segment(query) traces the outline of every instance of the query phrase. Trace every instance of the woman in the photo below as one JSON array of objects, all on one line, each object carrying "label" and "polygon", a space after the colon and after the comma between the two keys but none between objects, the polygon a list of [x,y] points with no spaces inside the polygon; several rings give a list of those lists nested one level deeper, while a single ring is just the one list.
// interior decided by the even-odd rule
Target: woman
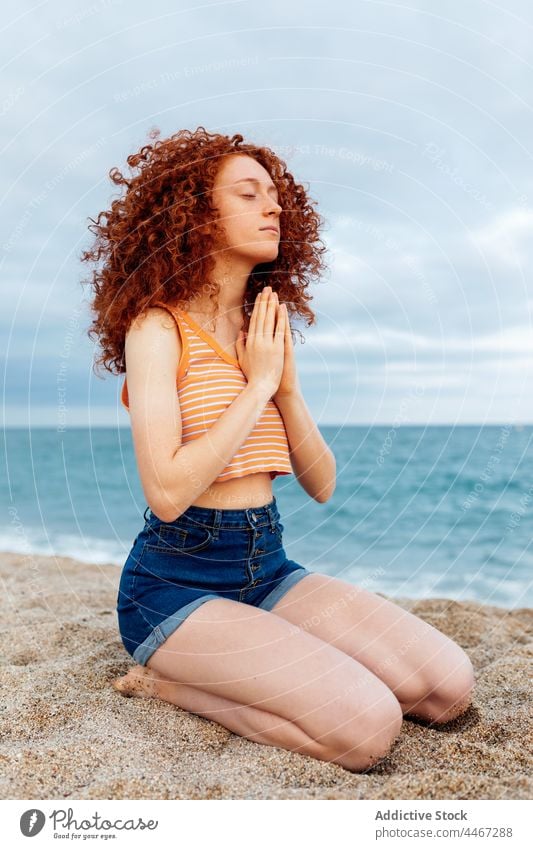
[{"label": "woman", "polygon": [[138,469],[147,502],[146,523],[134,543],[121,575],[117,606],[121,641],[138,664],[112,684],[121,694],[158,698],[215,721],[252,741],[295,751],[362,772],[384,757],[399,735],[404,713],[440,724],[457,716],[469,705],[473,684],[472,664],[461,648],[438,630],[384,598],[348,582],[309,570],[286,557],[272,478],[293,472],[308,496],[323,504],[335,489],[335,459],[316,426],[302,396],[295,363],[289,316],[299,316],[314,324],[306,287],[322,268],[317,214],[304,190],[270,149],[243,143],[243,137],[211,134],[201,127],[147,145],[127,162],[137,173],[128,179],[115,169],[109,175],[127,190],[95,223],[96,243],[81,259],[105,262],[93,271],[95,320],[89,333],[96,332],[103,346],[102,363],[127,374],[121,399],[129,411]]}]

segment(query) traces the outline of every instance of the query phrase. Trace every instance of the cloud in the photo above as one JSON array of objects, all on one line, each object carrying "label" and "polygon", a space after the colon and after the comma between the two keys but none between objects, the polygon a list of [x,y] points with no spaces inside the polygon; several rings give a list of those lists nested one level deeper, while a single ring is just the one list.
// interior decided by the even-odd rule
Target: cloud
[{"label": "cloud", "polygon": [[[4,174],[0,267],[9,295],[0,323],[11,334],[5,399],[8,421],[15,422],[26,387],[16,380],[24,357],[34,357],[40,383],[32,420],[49,417],[44,399],[54,397],[58,355],[71,314],[82,308],[81,324],[89,321],[79,252],[91,240],[86,224],[117,195],[107,172],[146,142],[148,129],[157,124],[166,136],[184,127],[236,132],[279,151],[298,181],[308,185],[326,222],[329,270],[312,290],[317,326],[303,330],[307,344],[296,348],[306,396],[313,409],[321,409],[326,397],[328,417],[391,415],[410,384],[423,374],[429,388],[411,409],[423,420],[504,419],[515,403],[528,410],[524,388],[531,354],[533,182],[530,165],[531,113],[527,105],[533,79],[527,53],[533,18],[529,3],[476,8],[454,1],[442,9],[390,7],[385,17],[378,3],[352,7],[336,0],[326,8],[272,0],[267,18],[255,3],[222,2],[199,6],[167,0],[154,7],[112,0],[76,5],[63,1],[51,5],[8,7],[2,44],[5,67],[0,103]],[[82,336],[71,355],[70,403],[84,411],[88,394],[91,348]],[[114,422],[120,381],[110,378],[98,386],[98,400]],[[363,411],[344,396],[356,384],[366,397]],[[469,383],[468,405],[462,394]],[[496,387],[489,375],[500,374]]]},{"label": "cloud", "polygon": [[496,263],[506,268],[512,268],[525,273],[531,260],[531,246],[533,234],[533,209],[513,208],[507,210],[472,233],[470,237],[473,243],[492,263]]}]

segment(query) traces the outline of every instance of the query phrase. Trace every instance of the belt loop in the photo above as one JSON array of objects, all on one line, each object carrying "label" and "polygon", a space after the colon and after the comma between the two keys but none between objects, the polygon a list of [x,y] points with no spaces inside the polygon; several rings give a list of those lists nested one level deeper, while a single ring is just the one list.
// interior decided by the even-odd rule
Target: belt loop
[{"label": "belt loop", "polygon": [[214,539],[218,539],[222,513],[220,509],[215,508],[214,518],[213,519],[212,534]]},{"label": "belt loop", "polygon": [[273,532],[276,524],[275,513],[273,506],[269,504],[270,505],[266,505],[270,523],[270,528]]}]

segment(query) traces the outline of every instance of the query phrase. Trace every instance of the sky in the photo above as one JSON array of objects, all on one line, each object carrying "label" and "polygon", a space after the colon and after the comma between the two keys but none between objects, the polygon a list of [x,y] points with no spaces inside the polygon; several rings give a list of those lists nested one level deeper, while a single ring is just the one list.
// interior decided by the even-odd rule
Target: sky
[{"label": "sky", "polygon": [[201,3],[107,0],[100,2],[18,2],[3,3],[1,92],[2,195],[0,239],[3,421],[9,426],[129,426],[129,418],[119,399],[123,377],[93,371],[97,342],[89,338],[91,288],[82,283],[90,271],[79,255],[92,241],[88,223],[118,195],[107,174],[146,142],[149,130],[158,126],[163,137],[202,125],[211,132],[242,133],[248,141],[269,146],[308,190],[324,220],[327,270],[311,289],[317,322],[294,347],[304,397],[318,424],[407,425],[533,423],[533,367],[532,306],[533,144],[533,7],[527,2],[402,2],[332,0],[328,3],[243,0]]}]

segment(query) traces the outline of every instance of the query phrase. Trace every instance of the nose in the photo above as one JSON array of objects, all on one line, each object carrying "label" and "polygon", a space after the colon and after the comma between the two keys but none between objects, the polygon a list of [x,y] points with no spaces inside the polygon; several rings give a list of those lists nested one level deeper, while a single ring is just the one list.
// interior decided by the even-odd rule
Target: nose
[{"label": "nose", "polygon": [[267,205],[267,211],[270,215],[273,211],[277,215],[281,214],[282,208],[279,203],[270,198],[269,197]]}]

